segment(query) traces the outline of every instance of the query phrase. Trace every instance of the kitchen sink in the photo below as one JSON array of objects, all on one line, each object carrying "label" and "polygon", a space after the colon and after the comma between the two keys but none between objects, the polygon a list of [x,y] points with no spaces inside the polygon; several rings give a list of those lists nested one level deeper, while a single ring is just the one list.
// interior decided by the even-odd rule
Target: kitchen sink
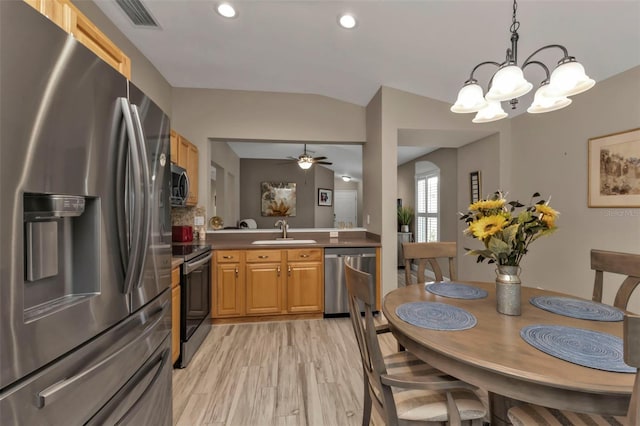
[{"label": "kitchen sink", "polygon": [[290,239],[275,239],[273,240],[257,240],[252,242],[252,244],[257,245],[280,245],[301,244],[311,244],[316,243],[316,240]]}]

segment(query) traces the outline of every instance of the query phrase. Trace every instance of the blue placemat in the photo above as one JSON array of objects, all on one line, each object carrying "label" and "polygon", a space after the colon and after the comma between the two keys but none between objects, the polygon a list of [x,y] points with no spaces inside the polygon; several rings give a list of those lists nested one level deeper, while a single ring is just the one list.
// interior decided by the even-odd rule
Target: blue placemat
[{"label": "blue placemat", "polygon": [[572,363],[600,370],[625,373],[636,373],[635,369],[625,364],[623,358],[623,342],[621,338],[605,333],[571,327],[555,325],[531,325],[521,329],[520,336],[529,344],[545,353]]},{"label": "blue placemat", "polygon": [[480,299],[488,296],[488,292],[479,288],[465,284],[454,282],[436,282],[434,283],[426,284],[424,289],[434,294],[445,297],[461,299]]},{"label": "blue placemat", "polygon": [[565,297],[547,296],[540,296],[530,299],[530,303],[539,308],[561,315],[574,318],[589,320],[614,322],[623,320],[623,312],[619,309],[611,306],[596,302]]},{"label": "blue placemat", "polygon": [[433,302],[409,302],[401,305],[397,307],[396,312],[399,318],[408,323],[419,327],[437,330],[444,330],[451,331],[468,329],[474,327],[478,320],[470,313],[463,309],[443,303]]}]

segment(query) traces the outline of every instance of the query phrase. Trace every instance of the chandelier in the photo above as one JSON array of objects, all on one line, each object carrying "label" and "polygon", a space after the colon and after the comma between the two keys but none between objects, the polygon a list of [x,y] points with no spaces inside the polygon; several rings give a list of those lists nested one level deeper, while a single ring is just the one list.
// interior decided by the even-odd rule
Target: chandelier
[{"label": "chandelier", "polygon": [[[502,108],[501,102],[508,101],[514,110],[519,102],[517,98],[527,94],[534,86],[524,78],[523,70],[530,65],[537,65],[543,69],[546,76],[535,93],[532,105],[526,111],[530,113],[540,113],[554,111],[568,106],[572,101],[568,96],[576,95],[594,87],[595,81],[586,76],[584,68],[573,56],[569,56],[567,49],[563,45],[554,44],[543,46],[532,53],[523,63],[522,67],[518,67],[517,52],[517,45],[519,37],[518,31],[520,24],[516,17],[517,2],[514,0],[513,5],[512,23],[510,28],[511,36],[511,48],[507,48],[505,61],[501,63],[491,61],[481,62],[473,68],[469,78],[459,92],[457,100],[450,110],[455,113],[477,113],[472,122],[477,123],[484,123],[498,120],[509,116]],[[563,56],[558,62],[556,67],[550,75],[548,67],[540,61],[532,59],[535,55],[544,50],[558,48],[563,52]],[[474,77],[475,70],[485,65],[491,65],[499,67],[489,81],[487,94],[483,95],[483,90]]]}]

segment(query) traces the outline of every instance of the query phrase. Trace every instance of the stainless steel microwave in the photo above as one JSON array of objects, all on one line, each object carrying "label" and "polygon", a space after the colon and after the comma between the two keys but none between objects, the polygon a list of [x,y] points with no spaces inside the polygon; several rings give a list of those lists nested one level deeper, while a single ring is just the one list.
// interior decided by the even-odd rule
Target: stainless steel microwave
[{"label": "stainless steel microwave", "polygon": [[171,164],[171,174],[172,178],[171,195],[171,206],[185,206],[189,192],[189,181],[186,169],[183,168],[174,164]]}]

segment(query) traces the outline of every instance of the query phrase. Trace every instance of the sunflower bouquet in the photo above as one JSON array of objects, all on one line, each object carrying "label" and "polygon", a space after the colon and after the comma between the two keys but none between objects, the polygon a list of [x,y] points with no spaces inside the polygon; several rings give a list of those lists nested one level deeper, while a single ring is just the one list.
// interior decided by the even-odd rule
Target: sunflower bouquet
[{"label": "sunflower bouquet", "polygon": [[496,192],[489,198],[470,204],[467,214],[462,214],[461,220],[464,220],[469,227],[463,232],[483,242],[485,248],[481,250],[466,249],[468,255],[477,255],[477,263],[488,259],[488,263],[495,263],[499,265],[518,266],[523,256],[528,252],[528,248],[531,243],[540,237],[552,233],[556,228],[555,222],[559,213],[549,206],[549,201],[542,200],[537,192],[533,194],[530,205],[526,207],[518,201],[507,201],[501,192]]}]

